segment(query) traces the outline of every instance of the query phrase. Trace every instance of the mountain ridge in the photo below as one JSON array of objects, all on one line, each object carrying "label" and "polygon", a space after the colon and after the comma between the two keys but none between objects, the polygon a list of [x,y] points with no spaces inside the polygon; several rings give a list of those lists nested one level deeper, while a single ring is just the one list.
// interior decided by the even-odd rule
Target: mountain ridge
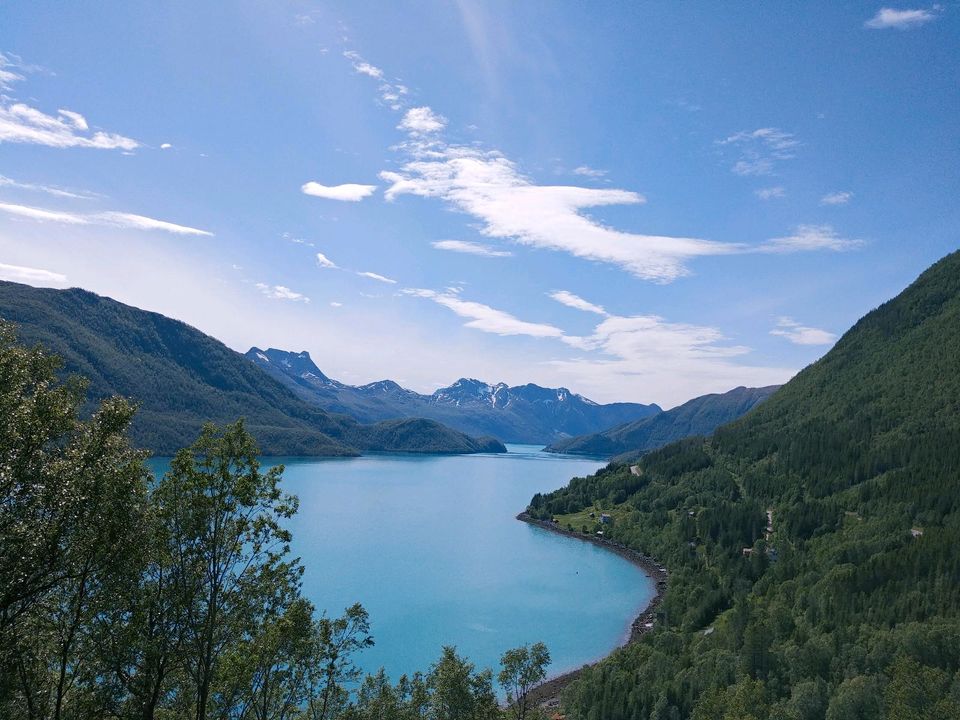
[{"label": "mountain ridge", "polygon": [[349,385],[329,378],[313,362],[306,351],[294,352],[273,348],[252,347],[245,356],[291,389],[300,397],[330,411],[346,413],[368,422],[404,417],[426,417],[472,435],[491,435],[505,442],[544,444],[563,438],[601,430],[663,412],[657,404],[623,403],[599,404],[565,388],[545,388],[532,383],[510,386],[503,382],[493,384],[473,378],[462,378],[427,395],[404,388],[392,380],[382,380],[358,386]]},{"label": "mountain ridge", "polygon": [[77,288],[60,290],[0,281],[0,318],[15,324],[21,341],[40,344],[63,359],[66,371],[89,377],[89,405],[112,394],[135,398],[140,405],[130,432],[136,444],[160,454],[170,454],[194,441],[204,421],[227,423],[243,416],[265,455],[354,455],[361,451],[458,453],[462,452],[505,452],[502,444],[489,438],[475,438],[437,423],[416,422],[407,429],[396,423],[363,425],[347,415],[331,413],[297,398],[278,382],[224,344],[188,324]]},{"label": "mountain ridge", "polygon": [[689,436],[710,435],[717,427],[737,419],[764,401],[780,387],[775,385],[758,388],[737,387],[725,393],[713,393],[694,398],[681,405],[648,418],[620,425],[598,433],[579,436],[555,443],[545,449],[549,452],[609,457],[621,462],[634,459],[643,453]]}]

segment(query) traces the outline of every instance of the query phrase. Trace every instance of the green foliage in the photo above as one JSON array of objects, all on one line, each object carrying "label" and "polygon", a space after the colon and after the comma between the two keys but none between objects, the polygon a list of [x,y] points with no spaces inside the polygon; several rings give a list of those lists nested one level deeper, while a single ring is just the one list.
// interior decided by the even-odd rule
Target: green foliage
[{"label": "green foliage", "polygon": [[[85,382],[58,380],[59,359],[15,344],[13,328],[0,322],[0,448],[0,716],[6,720],[162,719],[353,720],[493,720],[501,717],[490,670],[478,671],[449,647],[425,676],[419,673],[392,686],[382,672],[360,682],[355,656],[373,644],[367,612],[357,603],[340,617],[316,616],[313,606],[300,595],[301,565],[289,556],[290,535],[283,525],[297,510],[297,499],[280,491],[281,465],[261,473],[256,444],[241,420],[222,428],[206,423],[193,445],[177,453],[166,476],[151,481],[142,453],[131,448],[126,435],[134,410],[124,399],[106,398],[88,420],[80,419]],[[528,659],[527,683],[541,677],[547,649],[538,643]]]},{"label": "green foliage", "polygon": [[681,441],[642,457],[636,475],[625,465],[611,465],[591,477],[574,479],[567,488],[532,499],[529,512],[539,518],[570,514],[600,502],[616,506],[617,519],[607,537],[658,558],[670,569],[670,582],[658,612],[657,631],[586,671],[564,697],[572,718],[831,718],[897,718],[960,717],[956,704],[960,663],[960,456],[960,252],[934,265],[901,295],[863,318],[823,359],[809,367],[749,415],[717,430],[713,438]]},{"label": "green foliage", "polygon": [[539,642],[529,646],[524,646],[506,651],[501,658],[501,671],[498,675],[498,682],[506,693],[510,712],[518,720],[525,720],[530,710],[527,693],[546,678],[546,668],[550,662],[550,655],[545,643]]}]

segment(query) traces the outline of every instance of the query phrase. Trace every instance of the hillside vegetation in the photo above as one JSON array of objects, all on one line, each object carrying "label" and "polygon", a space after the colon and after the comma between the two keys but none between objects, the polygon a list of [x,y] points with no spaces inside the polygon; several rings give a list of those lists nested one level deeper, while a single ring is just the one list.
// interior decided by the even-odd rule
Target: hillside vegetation
[{"label": "hillside vegetation", "polygon": [[617,426],[596,434],[583,435],[558,442],[546,448],[548,452],[583,454],[605,457],[620,456],[617,461],[628,461],[648,451],[690,436],[712,434],[716,428],[742,416],[773,394],[780,386],[769,386],[761,388],[738,387],[726,393],[705,395],[693,399],[677,407],[650,417]]},{"label": "hillside vegetation", "polygon": [[588,506],[617,509],[607,536],[659,558],[672,572],[655,633],[586,671],[564,698],[570,717],[609,720],[632,718],[757,719],[954,719],[960,717],[960,422],[960,252],[937,262],[903,293],[861,319],[824,358],[810,366],[749,415],[717,430],[712,439],[694,438],[671,444],[640,459],[635,471],[617,463],[551,494],[532,498],[530,513],[559,520]]},{"label": "hillside vegetation", "polygon": [[140,405],[130,430],[135,445],[166,456],[193,442],[205,421],[225,424],[243,417],[265,455],[353,455],[362,450],[463,453],[506,450],[494,439],[476,439],[432,421],[403,421],[364,426],[349,416],[333,414],[294,396],[289,390],[226,345],[184,323],[78,289],[61,290],[41,289],[0,281],[0,318],[16,323],[19,337],[27,344],[40,344],[63,358],[66,371],[89,379],[88,411],[105,398],[116,396],[132,398]]}]

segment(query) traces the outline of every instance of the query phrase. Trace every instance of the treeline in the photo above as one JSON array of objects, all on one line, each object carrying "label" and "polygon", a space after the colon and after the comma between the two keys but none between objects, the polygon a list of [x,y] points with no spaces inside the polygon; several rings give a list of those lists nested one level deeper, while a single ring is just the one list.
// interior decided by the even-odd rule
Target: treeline
[{"label": "treeline", "polygon": [[585,672],[564,698],[571,718],[597,720],[656,718],[660,720],[946,720],[960,718],[960,445],[960,254],[955,253],[933,267],[901,295],[864,318],[828,353],[746,417],[718,430],[712,439],[690,439],[648,454],[639,461],[638,476],[625,465],[612,465],[592,477],[573,480],[567,488],[532,499],[530,511],[543,519],[595,506],[615,508],[615,522],[604,530],[609,537],[660,559],[670,570],[669,585],[659,611],[656,631]]},{"label": "treeline", "polygon": [[137,720],[237,719],[266,720],[491,720],[508,714],[521,720],[534,714],[526,702],[527,691],[544,678],[550,655],[542,643],[505,652],[497,681],[512,704],[501,710],[490,670],[477,670],[450,646],[430,669],[392,684],[382,672],[364,679],[356,666],[357,654],[373,644],[367,612],[356,604],[336,618],[321,614],[300,594],[301,564],[289,554],[290,535],[284,523],[297,511],[297,500],[280,489],[282,467],[260,468],[256,445],[241,421],[223,428],[207,424],[193,445],[177,453],[164,477],[153,479],[144,464],[145,454],[131,447],[127,434],[136,409],[124,399],[105,399],[91,415],[84,413],[86,381],[57,381],[60,360],[38,348],[17,346],[11,325],[0,323],[0,512],[0,718],[15,720],[110,718]]}]

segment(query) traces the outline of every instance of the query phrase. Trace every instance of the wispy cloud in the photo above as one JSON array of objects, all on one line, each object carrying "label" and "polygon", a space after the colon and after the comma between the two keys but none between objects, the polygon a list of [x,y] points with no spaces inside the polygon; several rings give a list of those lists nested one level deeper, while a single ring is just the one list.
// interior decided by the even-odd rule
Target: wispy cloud
[{"label": "wispy cloud", "polygon": [[24,77],[19,70],[20,63],[17,57],[6,53],[0,52],[0,89],[9,89],[15,82],[22,81]]},{"label": "wispy cloud", "polygon": [[23,103],[0,104],[0,142],[35,144],[59,148],[81,147],[81,148],[133,150],[140,146],[137,141],[118,134],[99,131],[88,133],[86,120],[76,112],[60,110],[57,116],[48,115]]},{"label": "wispy cloud", "polygon": [[603,307],[590,302],[566,290],[555,291],[549,294],[552,299],[562,304],[575,309],[600,315],[605,317],[609,315]]},{"label": "wispy cloud", "polygon": [[313,181],[309,181],[301,186],[301,191],[305,194],[316,197],[332,200],[350,202],[358,202],[371,195],[376,189],[376,185],[369,185],[349,183],[333,186],[327,186]]},{"label": "wispy cloud", "polygon": [[597,179],[601,178],[607,175],[609,171],[605,170],[595,169],[585,165],[581,165],[573,170],[574,174],[586,177]]},{"label": "wispy cloud", "polygon": [[447,123],[447,119],[433,111],[429,106],[409,108],[397,128],[416,136],[428,135],[443,130]]},{"label": "wispy cloud", "polygon": [[34,285],[52,285],[57,286],[65,284],[68,281],[65,275],[43,269],[34,268],[0,263],[0,280],[16,282]]},{"label": "wispy cloud", "polygon": [[362,271],[355,273],[359,276],[378,281],[379,282],[390,284],[395,284],[398,282],[395,280],[377,273],[366,271]]},{"label": "wispy cloud", "polygon": [[830,225],[802,225],[797,228],[792,236],[771,239],[760,245],[758,251],[769,253],[791,253],[807,251],[827,250],[841,252],[855,249],[864,245],[864,241],[860,239],[841,238]]},{"label": "wispy cloud", "polygon": [[770,331],[771,335],[783,337],[796,345],[824,345],[831,344],[836,341],[837,335],[828,331],[802,325],[789,317],[779,317],[776,328]]},{"label": "wispy cloud", "polygon": [[905,30],[921,26],[935,20],[942,8],[941,4],[937,4],[928,9],[904,9],[882,8],[871,18],[863,24],[868,29],[891,29]]},{"label": "wispy cloud", "polygon": [[74,199],[91,199],[97,196],[90,193],[68,190],[55,186],[21,182],[5,176],[0,175],[0,187],[5,187],[45,193],[53,196]]},{"label": "wispy cloud", "polygon": [[771,187],[758,189],[754,191],[756,196],[763,200],[776,199],[785,197],[785,188],[780,186]]},{"label": "wispy cloud", "polygon": [[540,248],[563,251],[581,258],[615,264],[644,279],[667,282],[688,273],[684,263],[692,257],[732,253],[740,250],[741,246],[697,239],[646,235],[618,231],[583,215],[585,208],[624,204],[640,204],[646,201],[639,193],[623,190],[537,185],[523,175],[515,164],[498,152],[436,143],[427,153],[419,153],[398,172],[385,171],[379,176],[390,185],[384,193],[389,201],[405,194],[441,199],[458,209],[483,221],[482,232],[491,237],[512,239],[518,243]]},{"label": "wispy cloud", "polygon": [[731,169],[735,174],[745,176],[762,176],[772,174],[777,162],[794,158],[794,149],[800,144],[793,134],[774,128],[767,127],[751,131],[742,131],[716,142],[722,146],[732,146],[739,149],[740,156]]},{"label": "wispy cloud", "polygon": [[595,390],[601,392],[612,383],[635,386],[639,383],[646,387],[650,398],[668,407],[697,395],[713,392],[722,392],[739,385],[759,386],[786,382],[794,373],[793,369],[757,366],[744,361],[751,348],[727,342],[721,331],[713,327],[671,322],[656,315],[640,315],[631,317],[611,316],[604,319],[589,337],[563,337],[564,343],[588,353],[585,357],[550,361],[550,365],[570,377],[570,383],[589,395]]},{"label": "wispy cloud", "polygon": [[263,283],[256,283],[255,286],[260,292],[270,299],[309,303],[310,298],[287,287],[280,285],[270,285]]},{"label": "wispy cloud", "polygon": [[840,205],[847,204],[853,197],[853,193],[848,191],[839,191],[830,193],[822,197],[820,201],[820,205]]},{"label": "wispy cloud", "polygon": [[75,213],[0,202],[0,211],[9,215],[30,219],[35,221],[74,225],[95,225],[140,230],[158,230],[180,235],[213,236],[211,232],[131,213],[112,211],[93,213]]},{"label": "wispy cloud", "polygon": [[361,56],[357,52],[348,50],[343,53],[344,57],[348,58],[351,62],[355,71],[360,74],[366,75],[376,79],[382,79],[384,75],[383,71],[379,68],[363,60]]},{"label": "wispy cloud", "polygon": [[560,329],[548,324],[532,323],[521,320],[510,314],[481,303],[464,300],[452,292],[439,292],[427,289],[408,288],[401,291],[407,295],[428,299],[450,310],[459,316],[469,320],[463,326],[485,332],[505,336],[521,335],[535,337],[548,337],[559,338],[564,335]]},{"label": "wispy cloud", "polygon": [[319,267],[329,269],[336,269],[339,267],[337,265],[321,252],[316,252],[316,261]]},{"label": "wispy cloud", "polygon": [[510,251],[498,250],[486,245],[469,241],[453,240],[433,241],[432,246],[437,249],[480,256],[487,257],[508,257],[513,255]]}]

